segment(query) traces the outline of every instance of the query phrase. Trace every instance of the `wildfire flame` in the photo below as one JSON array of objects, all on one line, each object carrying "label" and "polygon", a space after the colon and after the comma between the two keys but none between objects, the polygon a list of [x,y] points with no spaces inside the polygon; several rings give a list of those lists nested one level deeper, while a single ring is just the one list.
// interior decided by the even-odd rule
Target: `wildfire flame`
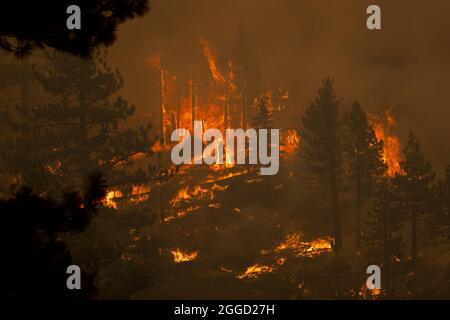
[{"label": "wildfire flame", "polygon": [[206,198],[213,200],[215,196],[215,192],[227,190],[228,186],[221,186],[217,184],[213,184],[210,188],[204,188],[199,185],[194,186],[190,191],[188,186],[180,189],[175,197],[170,200],[169,202],[171,206],[177,207],[184,202],[186,202],[192,199],[200,200]]},{"label": "wildfire flame", "polygon": [[289,156],[294,155],[297,150],[300,146],[301,138],[297,130],[293,129],[289,129],[283,138],[283,143],[280,149],[284,151],[284,154]]},{"label": "wildfire flame", "polygon": [[115,199],[123,197],[123,195],[121,191],[119,190],[109,190],[111,191],[107,191],[106,195],[102,202],[104,206],[111,208],[117,209],[117,203]]},{"label": "wildfire flame", "polygon": [[276,247],[275,252],[279,252],[287,250],[291,250],[295,253],[297,257],[312,257],[320,255],[324,253],[332,251],[332,237],[327,237],[326,239],[318,238],[310,242],[301,241],[301,236],[297,233],[286,236],[285,240]]},{"label": "wildfire flame", "polygon": [[241,279],[253,279],[258,277],[262,274],[269,273],[273,272],[274,268],[271,266],[257,263],[255,264],[250,266],[242,273],[236,276],[236,278]]},{"label": "wildfire flame", "polygon": [[171,251],[172,256],[175,263],[180,263],[193,261],[197,259],[199,255],[199,251],[194,251],[190,252],[184,251],[179,248],[177,248]]},{"label": "wildfire flame", "polygon": [[216,61],[211,49],[210,45],[204,38],[200,37],[199,41],[202,46],[204,55],[208,62],[211,73],[214,79],[219,82],[225,82],[225,78],[224,77],[220,72],[217,67]]},{"label": "wildfire flame", "polygon": [[385,111],[384,120],[374,116],[369,116],[370,120],[375,132],[375,135],[378,140],[383,140],[384,144],[383,155],[383,160],[387,166],[387,170],[386,174],[391,177],[395,176],[396,173],[400,173],[401,171],[400,163],[401,159],[401,152],[400,141],[398,137],[392,133],[392,131],[396,124],[395,118],[391,113],[390,109]]},{"label": "wildfire flame", "polygon": [[[132,190],[130,196],[126,199],[129,204],[136,204],[148,200],[150,197],[150,187],[146,185],[140,184],[138,185],[132,185]],[[118,207],[117,199],[125,198],[125,196],[118,188],[113,190],[107,190],[106,195],[102,201],[102,204],[107,207],[117,209]]]}]

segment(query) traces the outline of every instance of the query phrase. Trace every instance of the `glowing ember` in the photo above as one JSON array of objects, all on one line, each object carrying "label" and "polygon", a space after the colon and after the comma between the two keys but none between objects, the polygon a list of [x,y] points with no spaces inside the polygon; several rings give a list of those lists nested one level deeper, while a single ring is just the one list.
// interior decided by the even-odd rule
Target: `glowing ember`
[{"label": "glowing ember", "polygon": [[371,290],[367,288],[365,282],[358,293],[363,299],[377,299],[382,293],[381,289],[379,289],[375,288]]},{"label": "glowing ember", "polygon": [[62,165],[61,161],[57,160],[53,166],[51,165],[47,165],[46,168],[51,175],[55,175],[58,174],[60,169],[61,169]]},{"label": "glowing ember", "polygon": [[137,161],[137,160],[145,158],[147,155],[147,153],[143,152],[138,152],[134,154],[129,157],[131,161]]},{"label": "glowing ember", "polygon": [[222,272],[231,273],[234,271],[225,267],[221,266],[220,269]]},{"label": "glowing ember", "polygon": [[260,264],[259,265],[258,263],[248,267],[245,272],[236,276],[239,279],[253,279],[258,277],[262,274],[269,273],[273,272],[274,268],[268,265]]},{"label": "glowing ember", "polygon": [[177,248],[173,250],[172,249],[171,253],[173,256],[174,262],[176,263],[180,263],[193,261],[197,259],[199,255],[199,251],[195,251],[191,252],[183,251],[181,249]]},{"label": "glowing ember", "polygon": [[201,208],[199,207],[201,206],[190,206],[192,207],[188,207],[186,210],[182,210],[176,213],[178,214],[170,216],[164,218],[164,222],[169,222],[177,218],[183,217],[187,215],[187,214],[195,211]]}]

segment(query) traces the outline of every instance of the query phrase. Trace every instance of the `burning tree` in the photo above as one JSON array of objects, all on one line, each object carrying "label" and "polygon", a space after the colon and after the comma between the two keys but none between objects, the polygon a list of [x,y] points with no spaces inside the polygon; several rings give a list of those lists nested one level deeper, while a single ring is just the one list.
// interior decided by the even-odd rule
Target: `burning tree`
[{"label": "burning tree", "polygon": [[374,189],[387,168],[383,160],[383,141],[377,139],[373,127],[369,125],[366,115],[360,106],[359,102],[355,101],[346,116],[345,121],[345,153],[350,176],[355,192],[356,235],[358,245],[361,235],[361,210],[367,199]]},{"label": "burning tree", "polygon": [[314,101],[310,103],[302,117],[303,129],[301,133],[302,141],[302,146],[299,150],[306,163],[306,170],[321,182],[329,187],[332,212],[335,244],[334,249],[337,254],[342,250],[341,221],[338,197],[339,189],[338,182],[342,172],[341,124],[338,118],[338,108],[341,100],[336,98],[333,86],[333,80],[326,78],[318,90],[318,95]]},{"label": "burning tree", "polygon": [[106,52],[99,52],[91,59],[86,60],[53,51],[45,51],[47,62],[44,66],[34,66],[35,76],[45,91],[53,96],[50,102],[40,105],[21,105],[17,107],[17,118],[10,123],[15,132],[15,139],[6,155],[9,168],[25,179],[27,184],[46,190],[50,186],[56,188],[71,184],[79,185],[80,181],[91,171],[103,171],[110,185],[131,183],[131,172],[124,170],[137,157],[147,154],[151,144],[148,137],[150,127],[120,131],[119,125],[134,113],[134,106],[130,106],[122,97],[110,98],[123,86],[123,79],[118,71],[112,71],[106,62]]}]

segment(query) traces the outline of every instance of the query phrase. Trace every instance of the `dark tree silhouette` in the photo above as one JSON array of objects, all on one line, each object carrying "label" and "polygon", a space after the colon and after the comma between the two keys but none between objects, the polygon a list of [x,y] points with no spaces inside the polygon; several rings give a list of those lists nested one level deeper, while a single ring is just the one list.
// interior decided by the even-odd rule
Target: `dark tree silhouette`
[{"label": "dark tree silhouette", "polygon": [[444,236],[448,242],[450,239],[450,165],[446,166],[444,177],[438,181],[437,185],[433,188],[434,202],[434,226],[438,226],[434,229]]},{"label": "dark tree silhouette", "polygon": [[383,148],[383,141],[378,141],[373,128],[368,123],[366,115],[360,106],[359,102],[355,101],[346,116],[345,121],[345,154],[347,161],[350,176],[355,192],[356,235],[357,243],[359,246],[361,235],[361,211],[369,196],[387,168],[382,158]]},{"label": "dark tree silhouette", "polygon": [[400,163],[402,171],[400,174],[397,173],[394,179],[394,183],[399,188],[403,195],[403,209],[407,215],[407,220],[410,225],[410,247],[411,261],[413,265],[416,263],[418,250],[417,245],[419,236],[418,233],[418,221],[431,212],[430,199],[430,187],[435,175],[432,171],[430,163],[425,158],[420,146],[420,142],[412,132],[411,132],[406,146],[404,150],[404,155],[405,159]]},{"label": "dark tree silhouette", "polygon": [[78,185],[89,171],[103,171],[110,185],[131,183],[132,172],[123,172],[126,165],[130,166],[134,155],[140,152],[150,152],[149,147],[151,143],[148,137],[150,126],[135,131],[130,129],[123,131],[118,126],[134,113],[134,106],[128,105],[127,101],[120,97],[110,98],[123,86],[123,80],[118,70],[112,71],[105,62],[105,53],[100,52],[91,59],[84,59],[53,51],[45,53],[49,62],[44,66],[35,68],[37,79],[46,91],[56,97],[50,102],[43,105],[22,105],[17,107],[18,115],[11,124],[16,133],[15,138],[5,156],[11,171],[27,179],[26,184],[48,191],[49,185],[57,189],[69,184]]},{"label": "dark tree silhouette", "polygon": [[395,294],[395,264],[402,255],[401,216],[401,212],[399,209],[399,197],[389,180],[386,178],[381,181],[377,187],[373,208],[369,210],[366,222],[366,227],[367,233],[365,239],[373,248],[370,253],[371,257],[370,263],[374,263],[381,266],[383,271],[382,282],[382,289],[385,296],[392,298]]},{"label": "dark tree silhouette", "polygon": [[58,202],[53,197],[38,195],[31,188],[23,187],[9,199],[0,201],[0,211],[6,227],[2,233],[1,246],[4,261],[2,267],[4,278],[2,287],[3,294],[12,297],[17,297],[39,299],[78,299],[87,298],[94,293],[92,282],[92,276],[82,272],[82,290],[68,290],[66,284],[67,276],[66,271],[68,266],[72,264],[71,255],[65,243],[59,239],[62,233],[77,233],[84,230],[97,210],[98,205],[105,195],[105,182],[99,173],[90,174],[83,192],[68,189],[63,192],[62,201]]},{"label": "dark tree silhouette", "polygon": [[326,78],[318,90],[318,95],[313,102],[308,105],[302,118],[303,130],[301,130],[302,142],[302,148],[299,149],[306,162],[307,170],[328,186],[330,192],[335,243],[334,249],[337,254],[342,250],[341,221],[339,210],[338,192],[339,192],[338,182],[339,178],[342,174],[341,170],[342,164],[341,124],[338,118],[338,106],[342,100],[336,98],[333,87],[333,80]]},{"label": "dark tree silhouette", "polygon": [[[149,1],[145,0],[77,0],[43,1],[21,0],[19,1],[3,1],[0,8],[0,48],[12,53],[20,57],[25,55],[37,48],[51,47],[58,50],[85,57],[89,56],[98,45],[111,45],[115,40],[118,25],[128,20],[146,14],[149,9]],[[67,7],[74,4],[79,6],[81,10],[81,30],[67,30],[66,21],[69,15],[66,13]]]}]

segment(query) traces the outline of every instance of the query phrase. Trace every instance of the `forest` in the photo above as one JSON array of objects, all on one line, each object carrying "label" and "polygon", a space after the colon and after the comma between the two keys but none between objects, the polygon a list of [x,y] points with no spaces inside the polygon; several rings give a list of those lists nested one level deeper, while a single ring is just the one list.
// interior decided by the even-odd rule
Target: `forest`
[{"label": "forest", "polygon": [[[333,70],[315,72],[315,81],[300,75],[293,80],[315,89],[301,93],[288,78],[276,77],[274,60],[261,55],[263,45],[254,40],[251,20],[227,24],[227,37],[217,38],[205,32],[186,35],[179,44],[167,34],[168,41],[157,42],[143,59],[131,58],[132,48],[118,55],[110,35],[75,50],[71,39],[56,38],[55,43],[20,40],[22,47],[5,43],[0,29],[0,126],[0,211],[4,219],[1,246],[6,258],[2,265],[5,285],[2,291],[6,296],[53,298],[73,300],[107,299],[450,299],[450,157],[427,137],[422,137],[404,109],[397,109],[395,99],[380,105],[378,98],[359,97]],[[197,122],[204,131],[218,128],[224,137],[227,129],[280,129],[280,157],[278,174],[262,176],[260,169],[268,164],[238,162],[224,144],[222,163],[202,163],[203,154],[191,154],[194,163],[173,164],[170,151],[178,144],[170,138],[173,131],[183,128],[194,134]],[[126,77],[116,65],[132,59],[145,79],[145,99],[138,99],[131,87],[141,88],[126,66]],[[82,290],[66,289],[67,266],[78,265],[82,271]],[[367,267],[374,264],[381,267],[381,289],[366,289]],[[142,15],[149,9],[142,4],[129,9],[116,23]],[[249,158],[248,142],[236,147]],[[147,17],[159,9],[157,2]],[[425,127],[430,118],[422,116]]]}]

